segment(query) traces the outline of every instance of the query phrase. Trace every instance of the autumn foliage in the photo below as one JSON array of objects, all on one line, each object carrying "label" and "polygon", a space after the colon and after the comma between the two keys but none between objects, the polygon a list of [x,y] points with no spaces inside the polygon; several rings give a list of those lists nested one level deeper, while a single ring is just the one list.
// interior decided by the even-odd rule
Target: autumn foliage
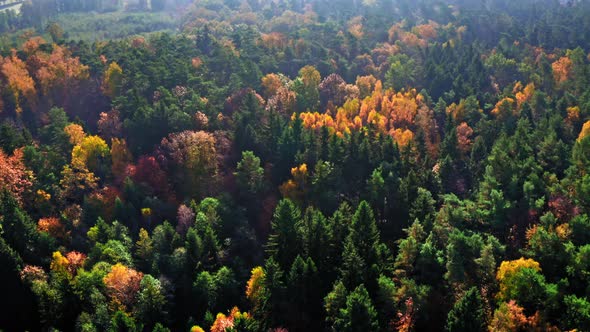
[{"label": "autumn foliage", "polygon": [[54,88],[59,88],[63,92],[71,93],[65,90],[74,88],[77,82],[89,78],[88,66],[81,64],[79,58],[72,57],[68,49],[54,44],[53,50],[50,54],[39,52],[34,56],[38,66],[38,70],[34,74],[38,81],[41,89],[45,94]]},{"label": "autumn foliage", "polygon": [[292,168],[291,171],[292,178],[280,186],[280,191],[283,197],[291,199],[293,201],[302,203],[308,190],[308,177],[309,179],[308,169],[306,163],[299,166]]},{"label": "autumn foliage", "polygon": [[118,263],[112,266],[111,271],[102,279],[115,306],[122,306],[128,308],[135,302],[137,293],[140,288],[140,282],[143,277],[142,273]]},{"label": "autumn foliage", "polygon": [[256,302],[259,296],[260,296],[259,292],[261,291],[262,283],[264,276],[264,272],[263,268],[259,266],[254,268],[251,272],[251,276],[247,283],[246,294],[245,292],[247,298],[254,302]]},{"label": "autumn foliage", "polygon": [[102,88],[106,96],[113,98],[118,95],[121,88],[123,72],[120,66],[116,62],[112,62],[106,70],[104,75]]},{"label": "autumn foliage", "polygon": [[210,332],[224,332],[230,330],[234,327],[234,322],[239,319],[247,319],[250,315],[247,313],[241,313],[237,307],[234,307],[231,311],[228,316],[221,313],[217,314],[216,318],[211,328]]},{"label": "autumn foliage", "polygon": [[510,283],[512,278],[516,273],[522,269],[532,269],[536,271],[541,271],[540,264],[532,259],[526,259],[521,257],[520,259],[511,261],[503,261],[498,269],[496,276],[500,286],[500,290],[498,294],[498,298],[503,298],[507,291],[508,286]]},{"label": "autumn foliage", "polygon": [[569,79],[572,67],[572,62],[570,58],[566,56],[560,58],[552,64],[552,68],[555,81],[558,83],[563,83]]},{"label": "autumn foliage", "polygon": [[0,148],[0,189],[7,189],[17,200],[22,201],[23,195],[29,191],[32,185],[33,173],[27,169],[23,162],[23,149],[16,149],[11,156],[7,155]]},{"label": "autumn foliage", "polygon": [[55,217],[50,217],[46,218],[42,218],[38,220],[38,231],[45,232],[56,238],[65,239],[67,235],[65,227],[59,219]]},{"label": "autumn foliage", "polygon": [[23,97],[30,103],[34,102],[36,95],[35,83],[27,70],[25,62],[24,62],[17,57],[15,49],[13,50],[12,55],[3,59],[0,57],[0,69],[7,81],[9,89],[10,89],[16,102],[16,110],[19,114],[22,110],[20,106],[20,98]]},{"label": "autumn foliage", "polygon": [[161,143],[163,154],[177,174],[176,183],[178,187],[187,194],[203,195],[211,191],[215,182],[217,171],[217,163],[216,140],[212,134],[202,131],[185,131],[178,133],[174,133],[163,139]]},{"label": "autumn foliage", "polygon": [[577,139],[578,142],[582,141],[585,138],[590,134],[590,121],[588,121],[584,123],[581,131]]},{"label": "autumn foliage", "polygon": [[[417,127],[416,118],[419,113],[423,113],[427,123],[430,114],[422,96],[414,90],[396,92],[391,89],[383,91],[381,82],[377,81],[371,95],[362,100],[357,98],[349,99],[333,114],[316,112],[312,113],[301,113],[299,116],[306,128],[315,129],[326,127],[333,133],[342,136],[369,126],[381,133],[390,135],[395,139],[399,146],[406,146],[414,137],[414,132]],[[364,91],[373,84],[370,79],[364,78],[360,81],[365,81]]]},{"label": "autumn foliage", "polygon": [[84,130],[81,125],[72,123],[72,124],[67,125],[64,129],[64,133],[65,132],[69,139],[70,144],[74,145],[75,146],[80,144],[84,138],[85,134]]}]

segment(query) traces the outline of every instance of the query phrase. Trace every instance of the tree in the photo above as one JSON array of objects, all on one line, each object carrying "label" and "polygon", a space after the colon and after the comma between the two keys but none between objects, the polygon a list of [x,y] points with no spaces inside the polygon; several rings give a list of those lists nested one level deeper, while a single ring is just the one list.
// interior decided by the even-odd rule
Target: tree
[{"label": "tree", "polygon": [[377,313],[374,308],[368,293],[364,286],[360,285],[346,297],[346,307],[340,310],[338,317],[335,322],[336,331],[354,332],[355,331],[374,331],[378,330]]},{"label": "tree", "polygon": [[137,302],[135,306],[136,317],[143,323],[146,328],[152,328],[166,316],[166,298],[160,281],[148,274],[144,276],[141,280],[139,293],[137,295]]},{"label": "tree", "polygon": [[577,139],[578,142],[580,142],[586,137],[590,134],[590,121],[588,121],[584,123],[582,128]]},{"label": "tree", "polygon": [[262,294],[261,293],[262,289],[262,285],[264,277],[264,271],[262,267],[258,266],[258,267],[253,268],[251,272],[251,276],[247,283],[247,287],[245,293],[247,298],[254,304],[256,304],[260,302]]},{"label": "tree", "polygon": [[161,145],[167,159],[171,162],[174,167],[175,173],[175,182],[177,186],[187,197],[202,198],[206,197],[208,193],[213,192],[217,173],[217,157],[215,145],[215,138],[210,134],[203,131],[185,131],[178,133],[174,133],[163,139]]},{"label": "tree", "polygon": [[45,30],[51,37],[54,43],[58,43],[62,41],[64,35],[64,31],[63,29],[58,23],[54,22],[50,22],[46,27]]},{"label": "tree", "polygon": [[43,232],[50,234],[53,238],[64,239],[68,236],[67,235],[65,227],[59,218],[53,217],[49,217],[47,218],[43,218],[39,219],[38,224],[38,231]]},{"label": "tree", "polygon": [[127,168],[131,163],[133,159],[131,153],[127,147],[126,140],[122,139],[113,138],[112,140],[110,152],[112,163],[112,168],[111,168],[113,176],[119,181],[122,182],[127,174],[126,175]]},{"label": "tree", "polygon": [[125,312],[119,309],[114,315],[111,321],[111,331],[131,332],[136,330],[136,325],[133,319]]},{"label": "tree", "polygon": [[418,188],[417,195],[416,199],[412,203],[409,212],[409,220],[414,222],[417,218],[426,230],[430,230],[434,224],[434,221],[436,216],[435,201],[432,196],[431,192],[426,189],[422,188]]},{"label": "tree", "polygon": [[297,226],[301,219],[301,212],[289,199],[282,199],[279,203],[275,210],[271,225],[272,231],[267,244],[267,251],[276,261],[283,270],[290,268],[293,261],[301,249],[299,241],[295,235],[297,232]]},{"label": "tree", "polygon": [[369,269],[366,262],[359,254],[350,236],[345,242],[342,254],[342,264],[340,270],[340,277],[342,281],[347,288],[351,289],[367,281],[369,277],[367,271]]},{"label": "tree", "polygon": [[520,259],[511,261],[503,261],[498,269],[497,273],[496,278],[499,281],[501,286],[505,281],[511,278],[521,269],[527,268],[532,269],[536,271],[541,271],[540,264],[532,259],[526,259],[522,256]]},{"label": "tree", "polygon": [[168,176],[165,171],[154,156],[140,156],[134,170],[131,175],[134,182],[125,181],[133,186],[133,182],[148,188],[148,192],[163,199],[170,199],[174,197],[173,195],[171,186],[169,182]]},{"label": "tree", "polygon": [[570,58],[566,56],[560,58],[551,65],[556,83],[561,84],[565,82],[570,78],[571,74],[572,66],[572,62]]},{"label": "tree", "polygon": [[378,280],[378,289],[377,294],[374,301],[375,308],[378,314],[379,322],[382,328],[386,328],[390,326],[393,322],[395,315],[397,306],[396,301],[397,290],[393,279],[385,276],[381,275]]},{"label": "tree", "polygon": [[86,136],[72,149],[72,166],[76,169],[82,170],[87,169],[92,172],[104,174],[105,163],[110,156],[110,150],[106,142],[98,136]]},{"label": "tree", "polygon": [[249,314],[245,312],[241,313],[237,307],[234,307],[230,312],[228,316],[222,313],[218,314],[211,328],[210,332],[242,331],[250,331],[250,318]]},{"label": "tree", "polygon": [[195,228],[199,237],[202,241],[202,250],[203,255],[201,259],[201,263],[210,268],[217,265],[219,262],[219,258],[220,247],[217,235],[213,228],[214,219],[216,215],[212,218],[208,216],[203,212],[199,211],[197,214],[195,224]]},{"label": "tree", "polygon": [[293,178],[282,184],[279,189],[284,198],[288,199],[299,204],[303,204],[306,202],[306,198],[308,190],[308,180],[309,176],[308,171],[307,164],[304,163],[297,167],[293,167],[291,170],[291,174]]},{"label": "tree", "polygon": [[0,148],[0,190],[7,190],[21,203],[24,195],[32,188],[33,173],[27,169],[23,161],[23,149],[16,149],[11,156],[6,155]]},{"label": "tree", "polygon": [[157,226],[152,233],[152,237],[154,252],[154,258],[152,264],[158,268],[160,272],[167,275],[171,275],[173,264],[172,257],[176,248],[180,247],[181,243],[181,238],[169,222],[165,221],[164,223]]},{"label": "tree", "polygon": [[120,118],[120,112],[115,109],[108,112],[101,112],[97,124],[98,130],[100,134],[105,140],[109,140],[121,136],[122,130],[123,125]]},{"label": "tree", "polygon": [[289,296],[290,299],[289,304],[291,315],[289,315],[290,321],[290,327],[295,330],[313,330],[317,328],[321,309],[321,298],[318,291],[320,280],[316,266],[311,258],[304,260],[301,256],[297,256],[292,265],[287,280]]},{"label": "tree", "polygon": [[242,154],[242,160],[237,165],[235,174],[237,178],[238,187],[244,192],[244,197],[255,196],[263,190],[265,185],[264,180],[264,171],[260,164],[260,158],[256,157],[251,151],[244,151]]},{"label": "tree", "polygon": [[415,263],[420,251],[420,247],[424,241],[425,235],[424,229],[418,219],[415,220],[411,227],[405,230],[408,235],[407,238],[400,240],[399,245],[398,254],[396,258],[394,266],[396,269],[395,273],[398,275],[407,276],[411,276],[413,273]]},{"label": "tree", "polygon": [[55,45],[51,54],[37,54],[36,58],[40,61],[39,68],[35,73],[35,75],[43,93],[48,94],[52,89],[57,88],[63,95],[72,93],[78,82],[89,78],[89,67],[80,63],[80,59],[75,57],[71,57],[70,52],[67,48],[61,46]]},{"label": "tree", "polygon": [[12,93],[16,106],[16,112],[21,114],[22,110],[20,103],[20,97],[24,96],[29,103],[34,103],[36,98],[36,93],[35,84],[26,67],[25,63],[17,57],[16,50],[13,50],[12,56],[4,59],[0,59],[0,70],[8,82],[8,86]]},{"label": "tree", "polygon": [[398,54],[389,58],[389,62],[390,66],[385,75],[385,79],[386,85],[393,88],[397,91],[401,90],[403,88],[407,89],[413,87],[417,78],[416,66],[416,62],[405,54]]},{"label": "tree", "polygon": [[491,331],[507,332],[524,330],[527,325],[528,321],[527,317],[523,313],[524,309],[516,304],[515,300],[511,300],[511,301],[507,303],[505,302],[501,303],[498,309],[494,313],[493,319],[488,328]]},{"label": "tree", "polygon": [[310,111],[316,111],[319,105],[319,85],[321,80],[321,76],[317,69],[312,66],[304,66],[299,72],[299,76],[295,81],[293,87],[294,90],[297,94],[297,106],[299,112]]},{"label": "tree", "polygon": [[112,300],[114,305],[122,309],[131,308],[136,301],[138,292],[140,289],[140,284],[143,277],[142,273],[118,263],[113,265],[110,272],[102,279]]},{"label": "tree", "polygon": [[266,117],[262,107],[264,101],[260,96],[253,91],[248,90],[230,98],[233,102],[234,98],[240,103],[239,108],[233,115],[233,121],[235,125],[234,136],[235,145],[238,151],[264,151],[263,146],[263,137],[265,129],[262,122],[262,118]]},{"label": "tree", "polygon": [[190,227],[194,225],[195,221],[196,214],[192,209],[182,203],[178,208],[177,213],[177,225],[176,230],[179,234],[184,236]]},{"label": "tree", "polygon": [[460,331],[468,332],[469,331],[486,331],[485,314],[481,297],[477,288],[473,287],[464,294],[462,298],[457,301],[447,317],[446,330],[451,332]]},{"label": "tree", "polygon": [[566,307],[566,311],[564,319],[564,324],[568,329],[579,330],[581,331],[590,329],[590,302],[585,298],[580,298],[574,295],[568,295],[564,297],[564,302]]},{"label": "tree", "polygon": [[73,124],[69,124],[63,128],[64,133],[66,134],[69,139],[70,144],[74,146],[79,145],[82,141],[86,135],[82,126],[81,125],[72,123]]},{"label": "tree", "polygon": [[264,330],[278,326],[286,321],[285,302],[285,284],[283,280],[284,273],[276,261],[271,256],[266,262],[264,268],[264,276],[262,282],[259,301],[253,305],[253,317],[260,322],[260,328]]},{"label": "tree", "polygon": [[304,252],[308,258],[313,260],[321,274],[332,269],[329,265],[329,249],[326,244],[330,243],[330,232],[327,219],[324,216],[320,211],[313,208],[308,208],[305,213],[303,219],[298,228],[302,243]]},{"label": "tree", "polygon": [[347,299],[348,293],[344,284],[340,281],[336,281],[333,286],[332,291],[325,297],[324,302],[324,306],[326,313],[326,322],[330,327],[332,331],[337,331],[335,324],[337,320],[341,310],[345,308]]},{"label": "tree", "polygon": [[111,62],[108,68],[105,72],[103,80],[102,87],[104,94],[112,99],[116,97],[120,94],[122,85],[123,72],[120,66],[115,62]]},{"label": "tree", "polygon": [[359,255],[365,262],[368,268],[373,268],[373,265],[379,265],[379,252],[380,237],[376,222],[371,207],[366,201],[362,201],[354,214],[351,222],[349,238],[354,245]]},{"label": "tree", "polygon": [[[0,234],[7,247],[10,248],[9,253],[13,251],[19,256],[18,260],[22,259],[30,264],[34,264],[38,265],[47,264],[46,258],[53,252],[53,244],[50,237],[37,231],[37,225],[30,217],[20,206],[18,201],[7,189],[2,189],[0,192]],[[9,256],[14,256],[10,253]]]},{"label": "tree", "polygon": [[445,277],[449,282],[454,283],[468,285],[472,284],[477,278],[478,267],[476,261],[480,256],[484,245],[484,241],[479,234],[471,234],[457,230],[455,230],[450,234],[446,248],[446,267],[447,271]]},{"label": "tree", "polygon": [[281,76],[278,75],[273,73],[269,73],[271,74],[268,74],[262,78],[261,83],[263,90],[264,94],[263,94],[266,98],[270,98],[276,95],[280,88],[284,86],[281,80]]},{"label": "tree", "polygon": [[551,302],[553,301],[557,291],[555,285],[547,284],[544,277],[539,271],[538,263],[532,260],[519,260],[510,262],[503,262],[498,270],[497,278],[500,283],[500,290],[497,296],[498,300],[503,301],[507,301],[513,299],[524,308],[527,314],[531,314],[542,308],[550,307]]}]

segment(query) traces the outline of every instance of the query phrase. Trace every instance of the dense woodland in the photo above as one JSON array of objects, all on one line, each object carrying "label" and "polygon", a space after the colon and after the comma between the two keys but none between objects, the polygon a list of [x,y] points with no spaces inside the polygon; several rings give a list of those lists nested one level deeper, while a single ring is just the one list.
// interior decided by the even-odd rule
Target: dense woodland
[{"label": "dense woodland", "polygon": [[[0,201],[0,331],[274,331],[590,331],[590,2],[541,0],[221,0],[173,1],[64,1],[27,0],[20,15],[4,12],[0,18]],[[95,29],[129,33],[112,39],[72,38],[59,19],[87,30],[79,36],[90,36]],[[159,14],[175,18],[161,27],[148,27]],[[132,20],[120,19],[125,11],[135,12]]]}]

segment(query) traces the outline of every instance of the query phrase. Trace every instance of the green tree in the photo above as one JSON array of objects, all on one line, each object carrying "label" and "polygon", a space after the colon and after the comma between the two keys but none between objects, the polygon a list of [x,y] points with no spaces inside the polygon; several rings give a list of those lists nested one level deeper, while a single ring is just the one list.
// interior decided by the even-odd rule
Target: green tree
[{"label": "green tree", "polygon": [[326,314],[326,322],[332,331],[337,331],[335,323],[339,316],[341,310],[345,308],[348,292],[345,286],[340,280],[334,283],[332,291],[324,298],[324,306]]},{"label": "green tree", "polygon": [[301,238],[304,253],[311,259],[314,261],[320,272],[328,271],[329,267],[329,248],[327,245],[330,241],[330,237],[328,221],[320,211],[313,208],[309,208],[306,211],[302,221],[299,225],[298,233]]},{"label": "green tree", "polygon": [[379,327],[377,320],[377,313],[372,303],[368,293],[364,286],[360,285],[352,292],[347,296],[345,308],[341,309],[338,317],[335,322],[336,331],[352,332],[363,331],[376,331]]},{"label": "green tree", "polygon": [[137,296],[136,312],[136,316],[143,324],[145,328],[150,329],[163,320],[166,316],[166,298],[160,281],[148,274],[143,277],[140,286],[140,290]]},{"label": "green tree", "polygon": [[285,299],[286,293],[286,286],[283,280],[284,273],[279,264],[271,257],[266,262],[264,269],[264,277],[263,279],[260,303],[256,305],[253,311],[254,318],[261,322],[261,330],[266,330],[272,327],[279,326],[289,320],[285,319],[287,315]]},{"label": "green tree", "polygon": [[262,190],[263,192],[265,186],[264,179],[264,170],[261,166],[260,158],[256,157],[252,151],[243,151],[241,161],[237,165],[235,174],[238,186],[243,193],[244,198],[258,195]]},{"label": "green tree", "polygon": [[301,247],[296,235],[298,225],[301,220],[301,212],[289,199],[282,199],[279,203],[274,213],[271,225],[272,231],[267,244],[267,251],[276,261],[283,270],[288,269],[300,251]]},{"label": "green tree", "polygon": [[436,216],[435,201],[432,196],[431,192],[426,189],[422,188],[418,188],[418,195],[416,199],[412,203],[409,212],[409,216],[411,221],[418,219],[424,227],[426,231],[431,230]]},{"label": "green tree", "polygon": [[154,252],[153,249],[153,242],[146,230],[142,228],[139,232],[139,237],[135,245],[135,260],[138,267],[143,271],[149,271],[149,270]]},{"label": "green tree", "polygon": [[316,266],[311,258],[304,260],[301,256],[297,256],[291,268],[288,278],[288,283],[290,315],[289,316],[291,322],[290,324],[293,330],[313,330],[319,328],[319,318],[321,314],[321,301],[320,292],[318,292],[318,287],[320,283],[320,278]]},{"label": "green tree", "polygon": [[477,288],[472,287],[464,294],[462,298],[457,301],[449,313],[447,319],[446,330],[450,332],[468,332],[485,331],[486,329],[485,314],[482,299]]},{"label": "green tree", "polygon": [[418,75],[417,70],[417,65],[414,59],[405,54],[397,54],[389,57],[389,68],[385,75],[385,82],[387,87],[391,87],[398,91],[404,88],[410,88],[415,86],[416,80]]},{"label": "green tree", "polygon": [[136,332],[136,325],[132,317],[131,317],[126,313],[122,311],[117,311],[114,315],[111,321],[111,325],[108,332]]},{"label": "green tree", "polygon": [[567,295],[564,299],[565,308],[566,311],[564,316],[563,321],[564,326],[568,329],[583,331],[590,330],[590,302],[585,298],[580,298],[573,295]]}]

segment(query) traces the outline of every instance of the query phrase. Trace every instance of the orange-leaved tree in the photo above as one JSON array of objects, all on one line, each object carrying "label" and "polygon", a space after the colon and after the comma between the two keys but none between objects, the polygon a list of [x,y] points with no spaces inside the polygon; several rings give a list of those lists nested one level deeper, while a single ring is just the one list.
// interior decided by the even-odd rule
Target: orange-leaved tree
[{"label": "orange-leaved tree", "polygon": [[29,191],[32,186],[32,182],[34,178],[33,173],[27,169],[23,161],[23,149],[18,149],[13,152],[12,156],[9,156],[0,149],[0,190],[4,189],[11,193],[17,200],[22,203],[23,195]]},{"label": "orange-leaved tree", "polygon": [[22,112],[21,105],[21,97],[24,97],[26,101],[28,101],[30,105],[34,105],[36,98],[36,93],[35,83],[30,75],[25,63],[17,57],[16,50],[12,50],[12,55],[3,59],[0,56],[0,70],[7,82],[8,88],[12,94],[16,105],[16,112],[18,113]]},{"label": "orange-leaved tree", "polygon": [[143,277],[143,274],[131,268],[125,266],[118,262],[117,264],[112,266],[111,270],[103,279],[108,294],[111,298],[113,304],[116,308],[125,310],[131,308],[136,300],[136,296],[140,288],[140,284]]}]

